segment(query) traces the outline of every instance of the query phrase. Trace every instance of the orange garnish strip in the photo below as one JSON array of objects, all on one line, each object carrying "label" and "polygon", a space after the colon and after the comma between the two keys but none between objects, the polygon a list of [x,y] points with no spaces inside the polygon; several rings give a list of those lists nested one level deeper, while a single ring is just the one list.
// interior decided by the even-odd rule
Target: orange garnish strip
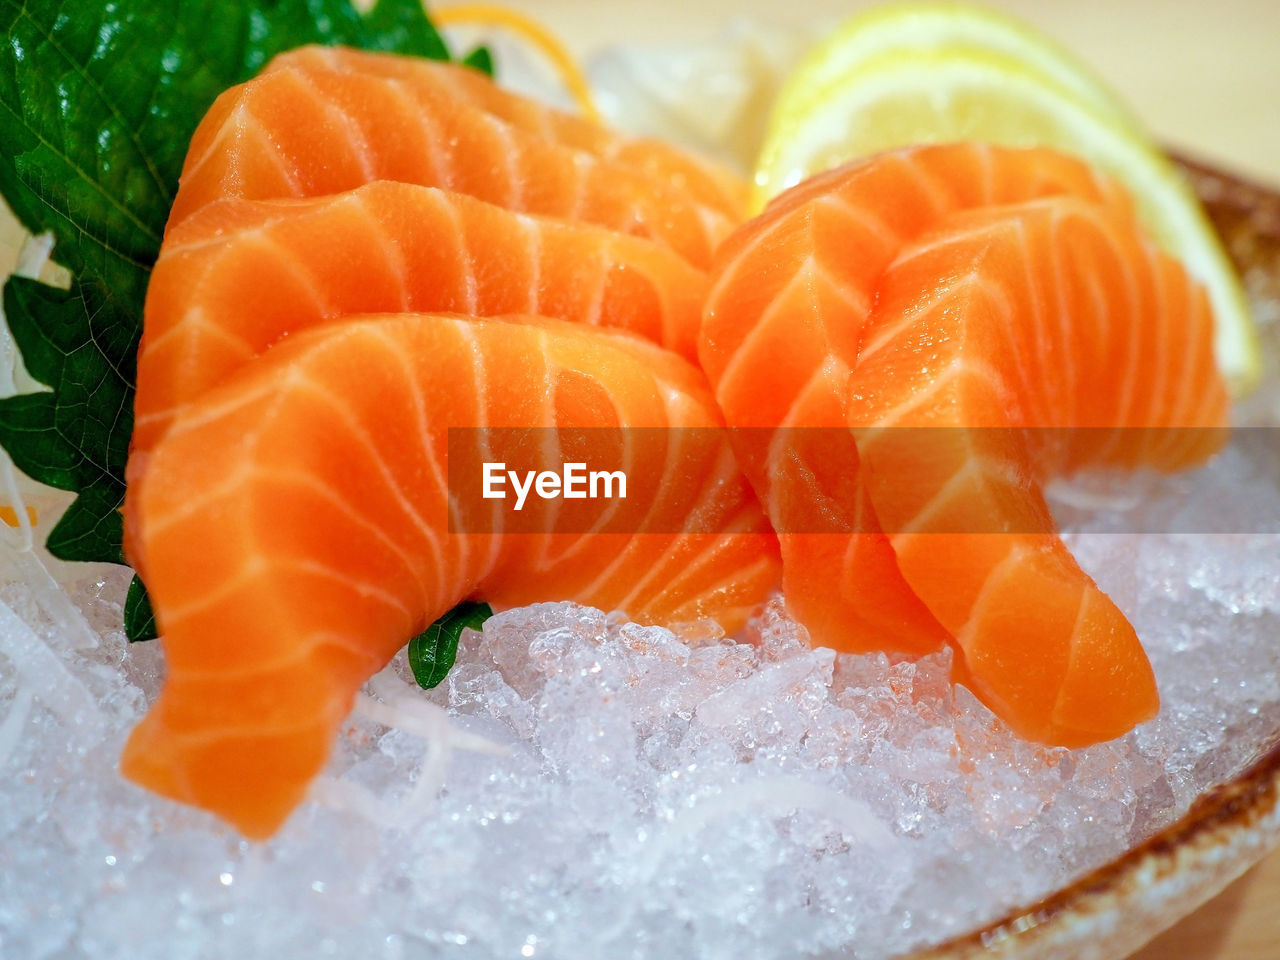
[{"label": "orange garnish strip", "polygon": [[[18,527],[20,523],[17,512],[12,506],[0,506],[0,521],[6,525],[12,527]],[[25,510],[27,518],[29,524],[33,526],[37,523],[37,513],[34,507],[27,505]]]},{"label": "orange garnish strip", "polygon": [[519,35],[539,49],[557,70],[563,84],[591,120],[600,121],[601,117],[590,91],[586,76],[577,62],[562,43],[536,20],[525,15],[494,4],[463,4],[442,8],[432,8],[429,15],[438,27],[461,25],[475,25],[503,27]]}]

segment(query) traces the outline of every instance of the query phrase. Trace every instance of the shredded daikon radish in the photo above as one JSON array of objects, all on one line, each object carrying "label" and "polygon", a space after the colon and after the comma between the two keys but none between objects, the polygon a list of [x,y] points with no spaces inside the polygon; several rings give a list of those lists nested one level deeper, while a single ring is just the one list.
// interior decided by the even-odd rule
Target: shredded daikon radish
[{"label": "shredded daikon radish", "polygon": [[103,725],[105,717],[89,690],[65,665],[57,653],[28,626],[8,605],[0,603],[0,650],[13,664],[24,686],[32,691],[36,698],[64,722],[70,734],[80,739],[85,747],[93,745],[101,734],[93,728]]}]

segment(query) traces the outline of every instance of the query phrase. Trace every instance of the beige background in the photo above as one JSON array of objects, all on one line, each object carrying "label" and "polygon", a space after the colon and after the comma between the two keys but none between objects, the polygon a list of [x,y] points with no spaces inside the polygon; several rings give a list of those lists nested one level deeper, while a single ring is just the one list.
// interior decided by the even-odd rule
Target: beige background
[{"label": "beige background", "polygon": [[[1024,17],[1070,48],[1125,98],[1162,142],[1280,188],[1280,0],[996,0],[992,5]],[[730,17],[741,16],[781,26],[837,20],[870,4],[861,0],[709,0],[646,0],[503,0],[505,5],[533,15],[549,27],[580,57],[606,43],[668,43],[717,37]],[[1209,904],[1139,953],[1133,960],[1276,960],[1280,947],[1280,851]]]}]

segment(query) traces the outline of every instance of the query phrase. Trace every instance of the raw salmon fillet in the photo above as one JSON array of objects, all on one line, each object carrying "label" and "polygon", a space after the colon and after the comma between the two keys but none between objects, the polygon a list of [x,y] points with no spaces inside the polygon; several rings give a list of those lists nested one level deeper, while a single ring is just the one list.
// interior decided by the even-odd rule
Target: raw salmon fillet
[{"label": "raw salmon fillet", "polygon": [[590,224],[522,215],[459,193],[389,181],[377,181],[339,194],[296,200],[214,202],[169,231],[152,274],[139,353],[131,469],[141,469],[145,456],[179,408],[283,337],[347,314],[384,311],[457,312],[480,316],[520,312],[632,330],[693,360],[708,278],[665,247]]},{"label": "raw salmon fillet", "polygon": [[[709,616],[734,630],[778,583],[778,543],[733,456],[705,377],[693,363],[712,247],[742,218],[742,182],[660,144],[629,140],[507,93],[473,71],[398,57],[315,48],[287,54],[216,102],[193,140],[146,302],[124,512],[126,556],[148,586],[169,669],[162,695],[130,739],[121,764],[126,776],[165,795],[215,811],[253,838],[270,835],[305,794],[360,686],[415,634],[465,598],[504,606],[569,599],[666,625]],[[555,471],[571,460],[628,473],[627,497],[597,502],[531,499],[517,515],[469,493],[466,479],[487,461]]]},{"label": "raw salmon fillet", "polygon": [[265,71],[298,66],[364,73],[427,85],[436,83],[458,98],[521,130],[546,140],[562,143],[578,151],[631,166],[663,182],[680,187],[703,204],[739,220],[748,200],[745,181],[721,167],[704,161],[659,139],[629,137],[575,114],[550,109],[540,102],[510,93],[472,70],[413,57],[395,57],[366,51],[313,45],[299,48],[275,59]]},{"label": "raw salmon fillet", "polygon": [[[393,314],[350,318],[293,334],[182,410],[129,493],[130,558],[149,587],[163,638],[168,672],[161,696],[127,743],[122,765],[126,777],[168,796],[215,811],[252,838],[270,835],[304,795],[360,687],[416,633],[464,598],[478,596],[500,606],[569,598],[607,609],[623,609],[640,622],[672,623],[713,616],[734,630],[777,580],[776,541],[731,454],[718,412],[697,368],[638,338],[544,318],[477,319],[452,315]],[[637,459],[660,480],[630,489],[622,510],[604,514],[595,532],[561,532],[563,512],[538,503],[526,507],[519,536],[503,536],[500,520],[489,533],[450,533],[450,427],[466,427],[459,442],[486,444],[499,427],[606,428],[591,461]],[[503,457],[502,449],[475,450],[471,462]],[[676,533],[690,517],[698,518],[694,532]],[[557,470],[560,458],[551,456],[541,467]]]},{"label": "raw salmon fillet", "polygon": [[316,196],[341,192],[375,180],[393,180],[459,191],[513,210],[588,222],[662,243],[705,270],[715,245],[745,217],[746,186],[741,180],[656,141],[627,139],[598,125],[505,91],[472,69],[407,57],[313,46],[280,55],[257,78],[227,91],[215,102],[194,135],[170,218],[171,229],[208,203],[225,198],[258,199]]},{"label": "raw salmon fillet", "polygon": [[717,259],[699,353],[728,422],[756,440],[739,442],[743,465],[781,536],[787,602],[821,643],[848,650],[887,648],[919,652],[950,642],[958,652],[957,676],[1023,737],[1074,747],[1118,736],[1155,713],[1159,704],[1151,669],[1131,625],[1078,566],[1058,538],[1041,491],[1046,480],[1094,463],[1174,469],[1202,462],[1222,442],[1228,401],[1212,355],[1212,316],[1203,293],[1178,264],[1144,240],[1125,195],[1077,161],[1049,152],[963,144],[907,149],[832,171],[786,193],[726,243]]}]

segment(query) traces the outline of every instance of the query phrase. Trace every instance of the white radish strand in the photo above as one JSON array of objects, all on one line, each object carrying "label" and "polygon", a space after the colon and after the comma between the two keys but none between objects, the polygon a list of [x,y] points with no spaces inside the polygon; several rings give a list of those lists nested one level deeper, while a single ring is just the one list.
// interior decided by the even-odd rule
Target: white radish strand
[{"label": "white radish strand", "polygon": [[87,748],[93,746],[106,719],[87,687],[68,670],[56,652],[44,641],[8,605],[0,604],[0,651],[13,663],[24,689],[29,689],[40,702],[56,715]]},{"label": "white radish strand", "polygon": [[418,689],[400,680],[389,666],[371,679],[369,686],[375,696],[358,696],[352,713],[388,728],[402,731],[418,738],[425,744],[426,754],[408,795],[395,806],[387,803],[360,783],[330,776],[321,776],[312,787],[312,797],[328,806],[353,812],[376,824],[384,826],[411,827],[429,813],[444,784],[449,760],[454,749],[498,756],[509,755],[509,749],[484,737],[462,730],[452,723],[443,708],[420,697]]},{"label": "white radish strand", "polygon": [[39,555],[26,501],[21,492],[12,462],[7,453],[0,451],[0,501],[13,506],[18,526],[10,530],[5,528],[3,540],[10,549],[7,556],[8,567],[31,591],[33,598],[59,629],[59,638],[66,641],[70,650],[93,650],[99,645],[98,635],[90,626],[63,587],[52,575]]},{"label": "white radish strand", "polygon": [[30,687],[19,688],[4,719],[0,724],[0,772],[5,769],[20,739],[31,709],[34,697]]}]

